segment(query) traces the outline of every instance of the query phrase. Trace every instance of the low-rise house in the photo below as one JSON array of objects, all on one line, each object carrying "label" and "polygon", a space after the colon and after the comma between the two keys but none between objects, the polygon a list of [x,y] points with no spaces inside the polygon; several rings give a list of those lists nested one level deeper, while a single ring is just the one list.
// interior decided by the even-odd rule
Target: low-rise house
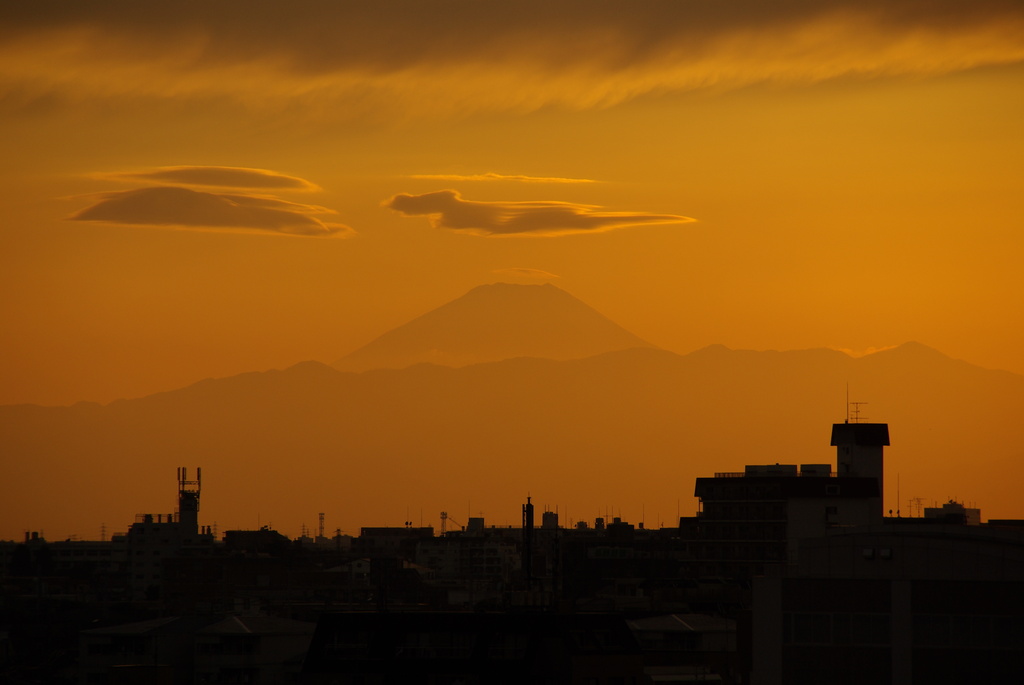
[{"label": "low-rise house", "polygon": [[646,684],[641,649],[622,617],[602,614],[496,613],[454,613],[412,612],[408,613],[342,613],[321,615],[303,670],[303,683],[350,685],[366,683],[493,684],[580,685],[620,683],[626,685]]},{"label": "low-rise house", "polygon": [[190,685],[208,683],[282,684],[295,681],[315,627],[313,623],[266,617],[218,616],[185,616],[162,618],[83,631],[80,636],[80,684],[87,685],[97,683]]}]

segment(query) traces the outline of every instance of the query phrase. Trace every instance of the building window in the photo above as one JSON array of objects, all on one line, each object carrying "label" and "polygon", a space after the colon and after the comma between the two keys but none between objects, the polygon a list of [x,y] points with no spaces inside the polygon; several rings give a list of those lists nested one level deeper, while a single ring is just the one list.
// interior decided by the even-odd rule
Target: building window
[{"label": "building window", "polygon": [[913,641],[915,646],[948,646],[950,642],[950,635],[949,616],[945,615],[920,614],[913,616]]},{"label": "building window", "polygon": [[529,639],[526,634],[516,633],[498,633],[493,635],[488,650],[488,657],[492,659],[520,659],[525,658],[529,644]]},{"label": "building window", "polygon": [[797,613],[787,615],[788,621],[784,619],[784,639],[788,637],[788,642],[799,644],[827,644],[832,642],[830,614],[821,613]]},{"label": "building window", "polygon": [[862,645],[887,645],[890,641],[890,619],[888,615],[882,614],[853,614],[850,618],[850,635],[851,643]]}]

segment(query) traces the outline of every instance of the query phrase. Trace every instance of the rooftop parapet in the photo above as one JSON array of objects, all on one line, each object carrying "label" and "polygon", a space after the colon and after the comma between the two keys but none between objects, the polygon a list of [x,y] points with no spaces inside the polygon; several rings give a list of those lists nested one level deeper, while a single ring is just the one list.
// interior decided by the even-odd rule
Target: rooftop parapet
[{"label": "rooftop parapet", "polygon": [[718,478],[772,477],[837,477],[837,473],[832,470],[829,464],[801,464],[798,471],[797,465],[785,465],[775,464],[773,465],[746,465],[744,472],[716,472],[713,477]]}]

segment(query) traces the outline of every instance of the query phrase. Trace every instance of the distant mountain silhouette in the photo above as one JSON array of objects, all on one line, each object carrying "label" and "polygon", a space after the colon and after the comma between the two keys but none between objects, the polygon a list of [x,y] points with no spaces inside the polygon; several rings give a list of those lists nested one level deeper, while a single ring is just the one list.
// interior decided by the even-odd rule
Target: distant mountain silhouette
[{"label": "distant mountain silhouette", "polygon": [[[284,370],[241,374],[135,400],[52,408],[27,405],[0,407],[0,447],[6,472],[0,488],[0,517],[10,537],[41,528],[53,537],[75,533],[96,537],[101,522],[112,532],[124,530],[137,512],[169,510],[173,499],[173,472],[180,465],[204,467],[203,524],[256,527],[258,516],[291,535],[326,511],[329,528],[395,524],[410,520],[436,524],[441,509],[462,522],[482,511],[490,523],[514,523],[526,493],[539,505],[561,506],[562,521],[603,515],[609,505],[633,522],[645,511],[648,525],[671,524],[677,513],[693,514],[693,478],[758,463],[833,463],[836,454],[829,444],[831,423],[844,420],[847,383],[851,400],[864,401],[862,419],[889,422],[893,445],[887,450],[887,507],[904,508],[909,497],[925,496],[928,505],[954,497],[977,503],[984,517],[1021,517],[1017,479],[1024,441],[1024,376],[979,368],[918,344],[910,344],[858,358],[827,349],[759,353],[713,346],[683,356],[649,347],[621,350],[575,360],[519,358],[455,368],[422,364],[399,370],[343,372],[313,361]],[[18,494],[33,493],[30,506]]]},{"label": "distant mountain silhouette", "polygon": [[338,360],[333,366],[342,371],[361,371],[380,368],[403,368],[423,362],[456,367],[523,356],[562,360],[580,358],[617,350],[653,346],[614,323],[578,299],[554,285],[525,285],[495,283],[476,287],[461,297],[384,334],[365,346]]}]

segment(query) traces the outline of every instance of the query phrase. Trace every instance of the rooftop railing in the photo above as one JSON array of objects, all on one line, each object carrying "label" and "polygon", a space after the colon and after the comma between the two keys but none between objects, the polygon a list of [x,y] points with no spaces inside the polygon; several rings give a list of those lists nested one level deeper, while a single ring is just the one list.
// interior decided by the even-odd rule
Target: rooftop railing
[{"label": "rooftop railing", "polygon": [[838,473],[832,470],[828,473],[820,472],[784,472],[780,471],[776,472],[770,471],[748,472],[714,472],[714,478],[732,478],[755,477],[803,477],[810,478],[833,477],[838,477]]},{"label": "rooftop railing", "polygon": [[135,523],[170,523],[179,521],[179,516],[176,514],[135,514]]}]

